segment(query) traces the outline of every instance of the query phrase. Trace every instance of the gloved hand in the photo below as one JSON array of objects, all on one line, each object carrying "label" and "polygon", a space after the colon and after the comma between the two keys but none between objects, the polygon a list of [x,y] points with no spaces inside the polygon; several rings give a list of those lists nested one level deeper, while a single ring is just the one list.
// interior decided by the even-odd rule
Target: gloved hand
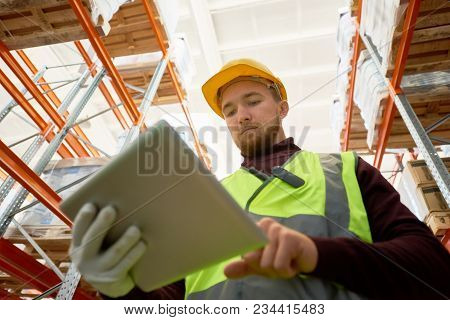
[{"label": "gloved hand", "polygon": [[111,206],[103,207],[97,215],[97,209],[93,204],[89,203],[83,206],[76,217],[73,227],[73,237],[69,252],[72,261],[86,281],[102,293],[113,298],[125,295],[135,286],[134,282],[129,274],[130,270],[142,256],[144,254],[146,247],[145,243],[141,240],[141,232],[136,226],[130,226],[118,240],[105,250],[101,250],[102,243],[108,230],[113,224],[116,218],[116,210]]}]

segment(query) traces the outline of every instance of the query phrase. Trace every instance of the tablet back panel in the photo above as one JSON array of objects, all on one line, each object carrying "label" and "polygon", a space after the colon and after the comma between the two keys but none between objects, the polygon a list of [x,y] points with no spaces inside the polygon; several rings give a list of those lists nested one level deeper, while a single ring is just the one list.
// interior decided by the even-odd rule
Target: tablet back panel
[{"label": "tablet back panel", "polygon": [[204,267],[262,246],[266,241],[264,234],[245,213],[172,128],[165,121],[161,121],[141,135],[124,151],[87,181],[84,185],[61,204],[61,208],[72,220],[84,203],[91,202],[100,208],[111,204],[119,211],[118,219],[115,224],[108,232],[105,242],[105,247],[117,240],[130,225],[138,226],[148,247],[145,254],[132,271],[132,275],[141,290],[149,291],[182,278],[188,274]]}]

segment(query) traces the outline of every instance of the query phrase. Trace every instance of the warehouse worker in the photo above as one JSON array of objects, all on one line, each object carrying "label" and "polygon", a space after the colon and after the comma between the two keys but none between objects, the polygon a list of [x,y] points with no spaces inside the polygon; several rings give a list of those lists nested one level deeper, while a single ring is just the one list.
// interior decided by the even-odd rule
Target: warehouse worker
[{"label": "warehouse worker", "polygon": [[89,203],[83,207],[74,224],[71,252],[72,259],[84,277],[106,297],[165,299],[187,298],[192,299],[347,299],[370,298],[450,298],[450,255],[422,222],[418,220],[399,200],[399,195],[377,170],[351,152],[332,154],[319,154],[303,150],[294,144],[292,137],[286,138],[281,123],[288,113],[287,94],[282,82],[264,65],[249,59],[240,59],[228,63],[202,87],[206,100],[216,114],[224,119],[235,142],[244,158],[241,168],[222,181],[224,187],[258,224],[270,241],[265,247],[232,260],[223,262],[190,275],[186,279],[148,293],[142,292],[134,286],[129,271],[146,249],[137,228],[131,226],[120,239],[108,249],[100,251],[102,239],[96,236],[101,230],[106,230],[114,223],[116,213],[110,206],[99,211]]}]

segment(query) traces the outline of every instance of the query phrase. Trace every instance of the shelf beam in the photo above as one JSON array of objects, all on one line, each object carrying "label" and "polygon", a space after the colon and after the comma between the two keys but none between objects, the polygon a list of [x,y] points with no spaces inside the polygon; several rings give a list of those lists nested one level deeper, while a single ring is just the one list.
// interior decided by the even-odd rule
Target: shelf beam
[{"label": "shelf beam", "polygon": [[[54,108],[53,108],[45,97],[40,91],[34,82],[30,79],[26,73],[12,55],[9,50],[1,40],[0,43],[0,56],[2,59],[30,93],[50,117],[60,130],[64,125],[64,121]],[[69,145],[75,152],[78,156],[83,157],[89,157],[90,155],[80,142],[75,139],[76,138],[70,136],[67,141]]]},{"label": "shelf beam", "polygon": [[[116,104],[104,82],[102,81],[99,86],[99,88],[108,104],[124,130],[129,129],[129,127],[124,117],[121,112],[116,106]],[[94,67],[94,64],[89,55],[82,45],[80,41],[75,41],[74,43],[76,47],[82,56],[88,67],[91,71],[91,75],[95,77],[96,71]]]},{"label": "shelf beam", "polygon": [[[202,149],[200,145],[199,139],[192,120],[190,114],[189,110],[186,104],[184,94],[179,82],[172,62],[171,62],[169,58],[167,66],[171,80],[176,90],[176,93],[181,105],[183,111],[190,127],[194,140],[194,145],[196,149],[198,155],[201,161],[206,165],[207,165]],[[158,24],[154,13],[151,7],[149,2],[145,0],[141,0],[148,17],[152,30],[154,31],[155,35],[164,57],[168,54],[162,31]]]},{"label": "shelf beam", "polygon": [[[416,21],[419,14],[420,4],[420,0],[410,0],[406,14],[404,25],[396,59],[392,78],[390,82],[396,94],[403,92],[400,87],[408,56],[411,41],[413,37]],[[393,97],[391,92],[388,98],[379,131],[378,138],[374,161],[374,166],[379,169],[381,166],[382,161],[388,141],[391,132],[392,126],[397,110],[395,106]]]},{"label": "shelf beam", "polygon": [[[45,266],[29,255],[12,244],[9,240],[0,237],[0,269],[11,276],[22,281],[27,285],[32,287],[42,292],[44,292],[61,282],[58,276],[49,268]],[[90,300],[95,298],[79,288],[75,293],[74,298],[77,299]]]},{"label": "shelf beam", "polygon": [[357,63],[361,49],[361,40],[359,34],[359,24],[361,19],[362,7],[362,0],[360,0],[358,4],[357,15],[355,41],[353,57],[352,62],[352,67],[349,79],[350,79],[350,84],[348,100],[346,108],[346,119],[344,131],[344,136],[342,150],[347,151],[348,150],[350,137],[351,125],[353,111],[354,101],[353,102],[355,84],[357,65]]},{"label": "shelf beam", "polygon": [[24,300],[21,297],[14,293],[11,293],[1,288],[0,289],[0,300]]},{"label": "shelf beam", "polygon": [[[48,146],[40,158],[34,166],[33,170],[33,174],[39,175],[42,174],[70,130],[92,96],[99,83],[105,74],[104,68],[99,72],[95,77],[88,87],[84,94],[71,113],[65,125],[57,134]],[[3,234],[14,216],[14,212],[19,209],[25,200],[28,194],[27,188],[21,188],[20,190],[11,201],[7,204],[5,209],[1,212],[0,219],[0,235]],[[50,201],[51,207],[48,208],[55,213],[59,217],[59,210],[58,205],[59,201],[56,201],[56,205]],[[70,221],[62,214],[60,218],[66,223]],[[89,77],[89,70],[84,71],[85,77]],[[25,165],[25,169],[32,170]],[[19,162],[23,168],[23,162]],[[11,158],[16,155],[10,154]],[[25,183],[32,180],[25,180]],[[41,197],[37,197],[41,202]],[[47,202],[42,204],[47,205]],[[11,150],[7,149],[5,152]],[[16,156],[17,159],[21,160]]]},{"label": "shelf beam", "polygon": [[86,33],[93,48],[106,70],[111,79],[113,86],[124,105],[126,110],[134,124],[139,123],[140,115],[134,102],[130,94],[127,90],[121,76],[114,65],[111,58],[100,37],[94,26],[88,13],[84,7],[81,0],[68,0],[69,3],[76,15],[82,27]]},{"label": "shelf beam", "polygon": [[[49,143],[53,139],[55,135],[52,130],[53,125],[46,123],[40,115],[33,107],[25,97],[14,85],[4,73],[0,69],[0,83],[11,96],[23,109],[27,114],[39,128],[46,139]],[[73,158],[71,151],[62,144],[58,151],[59,155],[64,158]]]},{"label": "shelf beam", "polygon": [[9,175],[26,189],[46,207],[50,210],[60,219],[69,226],[72,226],[72,223],[59,208],[59,204],[61,200],[60,196],[32,170],[13,152],[0,140],[0,167],[6,171]]},{"label": "shelf beam", "polygon": [[[432,143],[413,108],[409,102],[405,94],[401,93],[397,93],[391,82],[386,77],[382,77],[391,97],[393,98],[395,105],[419,151],[426,163],[430,171],[446,202],[450,207],[450,175],[447,169]],[[381,76],[383,75],[381,62],[377,55],[375,46],[363,35],[361,34],[362,39],[372,58],[377,69]]]},{"label": "shelf beam", "polygon": [[[38,82],[43,90],[48,93],[46,94],[57,108],[61,105],[61,101],[52,89],[46,82],[43,76],[38,79]],[[27,66],[32,73],[35,74],[39,71],[37,69],[35,66],[23,50],[17,50],[18,55]],[[86,141],[90,142],[87,136],[79,126],[74,126],[74,131]],[[88,143],[86,146],[92,154],[96,157],[100,156],[96,149],[92,148]],[[65,120],[66,120],[68,116],[67,110],[63,115]]]},{"label": "shelf beam", "polygon": [[138,135],[140,130],[145,122],[145,118],[152,104],[161,81],[167,66],[169,60],[167,55],[161,59],[156,68],[145,92],[141,102],[139,108],[138,108],[142,115],[140,122],[132,127],[128,133],[121,148],[121,151],[128,146]]}]

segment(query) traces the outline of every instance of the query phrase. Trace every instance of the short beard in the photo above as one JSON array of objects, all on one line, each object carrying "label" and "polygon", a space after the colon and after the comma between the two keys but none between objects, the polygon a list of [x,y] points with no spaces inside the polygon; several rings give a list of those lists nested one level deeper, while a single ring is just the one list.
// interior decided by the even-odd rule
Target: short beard
[{"label": "short beard", "polygon": [[250,157],[258,156],[264,154],[270,153],[273,146],[278,133],[281,128],[281,119],[279,115],[276,115],[272,121],[266,123],[254,130],[252,130],[244,135],[239,137],[239,147],[243,156]]}]

